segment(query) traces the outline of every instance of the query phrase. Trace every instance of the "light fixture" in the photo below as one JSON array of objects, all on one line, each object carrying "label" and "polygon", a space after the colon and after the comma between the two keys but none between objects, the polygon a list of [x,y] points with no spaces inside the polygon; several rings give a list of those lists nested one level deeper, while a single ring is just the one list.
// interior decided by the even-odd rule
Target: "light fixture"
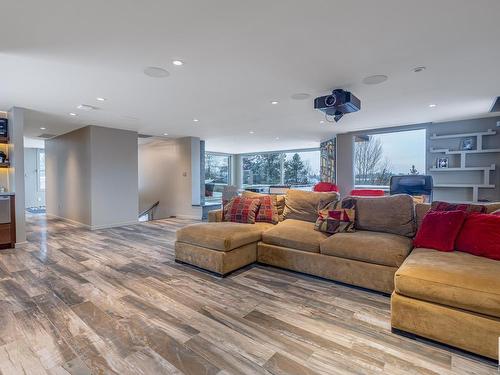
[{"label": "light fixture", "polygon": [[168,136],[168,133],[163,133],[164,136]]},{"label": "light fixture", "polygon": [[365,84],[370,85],[374,85],[382,83],[388,80],[388,76],[384,75],[373,75],[371,76],[365,77],[362,82]]},{"label": "light fixture", "polygon": [[411,70],[415,73],[418,73],[423,71],[427,69],[426,68],[425,66],[419,66],[414,68]]},{"label": "light fixture", "polygon": [[96,97],[97,102],[98,101],[101,101],[102,102],[106,100],[105,98],[101,97]]},{"label": "light fixture", "polygon": [[46,127],[40,127],[40,130],[46,130]]},{"label": "light fixture", "polygon": [[195,118],[194,117],[193,122],[199,122],[199,119]]},{"label": "light fixture", "polygon": [[275,140],[279,140],[281,138],[277,137],[276,136]]},{"label": "light fixture", "polygon": [[72,112],[70,112],[69,115],[72,116],[77,116],[77,114]]},{"label": "light fixture", "polygon": [[146,67],[143,72],[146,75],[153,78],[162,78],[167,77],[171,74],[168,71],[162,68],[158,67]]},{"label": "light fixture", "polygon": [[254,131],[249,131],[249,134],[254,134]]},{"label": "light fixture", "polygon": [[277,101],[271,101],[272,106],[273,105],[276,105],[280,103]]},{"label": "light fixture", "polygon": [[436,107],[438,105],[434,104],[429,104],[429,107],[432,108]]},{"label": "light fixture", "polygon": [[94,106],[86,104],[81,104],[77,106],[78,109],[86,111],[90,111],[97,110],[98,108]]},{"label": "light fixture", "polygon": [[324,124],[325,122],[326,121],[322,120],[321,119],[320,124]]},{"label": "light fixture", "polygon": [[177,66],[181,66],[185,63],[183,61],[179,60],[173,60],[172,63],[173,65]]}]

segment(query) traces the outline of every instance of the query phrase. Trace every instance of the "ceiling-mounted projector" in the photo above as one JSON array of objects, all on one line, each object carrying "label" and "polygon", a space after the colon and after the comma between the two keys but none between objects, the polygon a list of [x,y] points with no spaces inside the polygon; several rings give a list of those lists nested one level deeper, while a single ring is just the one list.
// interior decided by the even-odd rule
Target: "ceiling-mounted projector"
[{"label": "ceiling-mounted projector", "polygon": [[334,116],[335,123],[341,119],[344,114],[359,111],[361,108],[361,101],[355,96],[351,93],[347,91],[340,89],[334,89],[330,95],[315,98],[314,103],[314,108],[319,110],[323,112],[328,116]]}]

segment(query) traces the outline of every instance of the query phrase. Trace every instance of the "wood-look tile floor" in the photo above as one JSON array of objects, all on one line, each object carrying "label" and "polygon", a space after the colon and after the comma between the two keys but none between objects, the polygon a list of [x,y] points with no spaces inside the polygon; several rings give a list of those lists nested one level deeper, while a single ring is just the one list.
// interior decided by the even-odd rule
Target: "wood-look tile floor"
[{"label": "wood-look tile floor", "polygon": [[176,229],[190,223],[179,218],[91,232],[58,220],[48,220],[42,215],[28,216],[28,244],[19,249],[0,252],[0,368],[1,374],[308,374],[497,374],[495,366],[473,358],[422,342],[395,335],[390,332],[390,299],[385,296],[294,273],[263,266],[253,266],[223,279],[173,262],[173,243]]}]

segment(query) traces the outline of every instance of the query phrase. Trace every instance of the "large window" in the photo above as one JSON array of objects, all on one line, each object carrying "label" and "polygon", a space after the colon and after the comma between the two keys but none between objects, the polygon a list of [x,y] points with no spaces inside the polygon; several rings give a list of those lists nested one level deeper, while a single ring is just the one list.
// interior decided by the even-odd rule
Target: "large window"
[{"label": "large window", "polygon": [[425,153],[426,155],[425,142],[426,136],[425,129],[406,131],[360,136],[356,136],[354,151],[355,155],[354,160],[355,186],[359,188],[377,186],[388,187],[391,176],[396,175],[425,174]]},{"label": "large window", "polygon": [[221,154],[209,153],[205,153],[205,196],[206,200],[220,200],[222,196],[222,192],[225,186],[230,183],[230,156]]},{"label": "large window", "polygon": [[299,187],[309,187],[320,181],[320,154],[319,150],[306,150],[308,151],[260,153],[244,155],[242,161],[243,187],[253,187],[277,185],[283,185]]}]

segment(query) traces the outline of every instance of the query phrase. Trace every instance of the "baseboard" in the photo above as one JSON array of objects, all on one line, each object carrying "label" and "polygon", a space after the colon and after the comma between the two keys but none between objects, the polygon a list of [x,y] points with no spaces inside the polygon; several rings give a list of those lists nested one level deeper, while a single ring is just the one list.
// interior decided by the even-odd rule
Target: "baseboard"
[{"label": "baseboard", "polygon": [[135,220],[133,221],[124,222],[111,224],[101,225],[93,225],[89,227],[91,231],[92,230],[96,230],[107,229],[111,228],[118,227],[133,225],[141,223],[137,220]]},{"label": "baseboard", "polygon": [[137,220],[125,222],[117,223],[102,225],[90,225],[86,224],[70,219],[51,214],[46,214],[47,217],[51,218],[55,218],[69,223],[89,230],[96,230],[105,229],[130,225],[134,225],[139,223],[139,221]]},{"label": "baseboard", "polygon": [[82,223],[74,220],[56,215],[47,213],[46,216],[49,218],[53,218],[61,220],[77,226],[87,229],[91,229],[91,226],[87,224]]}]

